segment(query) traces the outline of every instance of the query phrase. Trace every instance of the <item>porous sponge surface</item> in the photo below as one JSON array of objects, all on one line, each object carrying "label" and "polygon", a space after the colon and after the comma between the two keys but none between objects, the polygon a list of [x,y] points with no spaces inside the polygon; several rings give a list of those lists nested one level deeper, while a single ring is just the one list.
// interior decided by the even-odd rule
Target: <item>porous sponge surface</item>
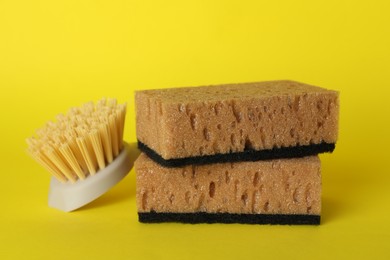
[{"label": "porous sponge surface", "polygon": [[304,214],[321,215],[321,185],[320,162],[318,156],[290,159],[285,159],[255,162],[222,163],[200,166],[187,166],[179,168],[165,168],[154,162],[142,153],[135,163],[136,179],[136,197],[138,212],[193,213],[199,212],[216,213],[263,214]]},{"label": "porous sponge surface", "polygon": [[339,98],[338,92],[292,81],[271,81],[262,82],[196,87],[150,90],[136,92],[137,129],[137,139],[152,149],[166,159],[178,158],[239,152],[250,149],[257,150],[325,143],[335,143],[338,135]]}]

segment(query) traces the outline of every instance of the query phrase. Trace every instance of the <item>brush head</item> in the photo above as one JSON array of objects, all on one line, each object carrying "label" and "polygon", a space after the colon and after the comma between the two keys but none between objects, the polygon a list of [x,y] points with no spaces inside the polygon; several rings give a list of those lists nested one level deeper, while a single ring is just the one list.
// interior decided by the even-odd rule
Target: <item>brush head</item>
[{"label": "brush head", "polygon": [[[49,122],[42,128],[36,131],[36,136],[27,139],[28,148],[27,152],[39,163],[53,175],[49,203],[55,207],[68,211],[75,209],[75,205],[82,205],[99,196],[124,176],[130,169],[129,162],[124,162],[128,156],[123,144],[123,138],[126,104],[117,104],[116,99],[102,99],[95,104],[91,102],[87,103],[80,107],[70,109],[66,115],[58,114],[56,122]],[[59,200],[51,197],[58,198],[62,197],[69,202],[73,200],[57,194],[64,194],[68,197],[74,197],[78,202],[71,206],[57,206],[62,203],[54,203],[50,202]],[[123,163],[116,168],[109,165],[114,164],[121,155]],[[102,173],[112,177],[104,178]],[[78,192],[84,188],[86,193]],[[99,191],[93,192],[93,187]],[[95,175],[99,177],[94,180]],[[77,198],[78,194],[82,197]]]},{"label": "brush head", "polygon": [[59,181],[54,177],[51,178],[49,196],[49,206],[67,212],[75,210],[89,203],[102,195],[117,183],[124,178],[131,169],[132,165],[130,159],[127,144],[113,162],[93,176],[88,176],[85,180],[74,183],[63,183]]}]

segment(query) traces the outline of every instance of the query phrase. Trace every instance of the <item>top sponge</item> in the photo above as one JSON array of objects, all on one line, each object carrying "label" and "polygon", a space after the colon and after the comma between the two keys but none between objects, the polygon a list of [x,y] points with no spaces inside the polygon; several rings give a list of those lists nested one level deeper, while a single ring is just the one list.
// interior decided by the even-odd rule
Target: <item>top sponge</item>
[{"label": "top sponge", "polygon": [[276,81],[179,88],[140,91],[136,92],[136,108],[137,136],[140,148],[156,161],[166,166],[182,166],[188,164],[199,164],[229,161],[256,160],[306,156],[322,152],[329,152],[333,150],[338,134],[339,97],[338,92],[297,82],[285,81]]}]

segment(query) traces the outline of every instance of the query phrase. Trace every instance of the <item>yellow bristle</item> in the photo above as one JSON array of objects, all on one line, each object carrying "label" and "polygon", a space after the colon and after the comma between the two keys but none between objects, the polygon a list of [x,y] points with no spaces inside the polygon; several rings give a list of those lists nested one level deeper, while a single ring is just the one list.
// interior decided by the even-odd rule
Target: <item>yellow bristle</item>
[{"label": "yellow bristle", "polygon": [[80,179],[85,179],[86,176],[85,175],[76,157],[72,151],[69,144],[67,143],[63,145],[62,145],[59,150],[63,156],[67,161],[71,167],[71,168],[76,174]]},{"label": "yellow bristle", "polygon": [[27,152],[33,158],[61,182],[73,182],[84,179],[89,175],[94,175],[97,171],[102,169],[112,162],[122,149],[124,124],[126,109],[126,104],[117,104],[115,99],[102,99],[96,103],[89,102],[80,107],[70,108],[67,114],[61,114],[57,115],[56,122],[48,121],[43,128],[36,130],[36,137],[31,137],[26,140],[28,147]]},{"label": "yellow bristle", "polygon": [[96,157],[99,167],[99,169],[101,169],[105,168],[105,161],[102,143],[101,138],[99,133],[95,128],[90,134],[89,132],[89,137],[91,141],[92,146],[95,153]]},{"label": "yellow bristle", "polygon": [[97,169],[97,165],[95,157],[89,140],[88,139],[83,137],[80,137],[76,139],[76,141],[84,159],[87,165],[89,173],[92,175],[94,175],[95,174]]},{"label": "yellow bristle", "polygon": [[76,182],[76,178],[71,170],[68,166],[66,162],[59,154],[56,150],[50,147],[46,147],[48,148],[44,149],[44,154],[61,172],[66,178],[72,182]]},{"label": "yellow bristle", "polygon": [[113,161],[113,157],[111,139],[110,129],[108,125],[108,124],[104,123],[106,124],[101,124],[99,127],[100,136],[102,137],[102,142],[104,150],[105,156],[107,162],[110,163]]},{"label": "yellow bristle", "polygon": [[82,170],[84,174],[88,172],[87,164],[86,163],[78,146],[76,142],[77,135],[73,135],[68,138],[67,137],[67,142],[78,163],[82,169]]},{"label": "yellow bristle", "polygon": [[112,146],[114,157],[116,157],[117,156],[119,152],[118,140],[118,136],[117,123],[116,116],[117,115],[113,114],[109,116],[109,121],[110,131],[112,139]]},{"label": "yellow bristle", "polygon": [[63,175],[59,169],[55,167],[56,166],[49,161],[44,155],[38,152],[32,152],[28,150],[28,152],[32,158],[33,158],[40,164],[45,168],[54,176],[60,181],[64,183],[65,182],[67,181],[67,178]]}]

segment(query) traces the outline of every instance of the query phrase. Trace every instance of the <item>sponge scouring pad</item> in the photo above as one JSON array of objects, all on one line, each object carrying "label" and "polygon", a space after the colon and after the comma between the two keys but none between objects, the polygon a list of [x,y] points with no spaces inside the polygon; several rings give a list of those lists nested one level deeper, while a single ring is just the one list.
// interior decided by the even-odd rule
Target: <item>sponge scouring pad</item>
[{"label": "sponge scouring pad", "polygon": [[177,168],[165,168],[155,162],[142,153],[135,163],[136,179],[136,199],[140,222],[167,222],[202,223],[235,223],[280,224],[319,224],[321,209],[321,185],[320,162],[318,156],[289,159],[283,159],[255,162],[219,163],[203,166],[189,166]]},{"label": "sponge scouring pad", "polygon": [[325,152],[333,151],[338,135],[338,124],[339,102],[338,92],[292,81],[271,81],[265,82],[221,85],[211,86],[138,91],[136,95],[137,135],[140,149],[146,153],[153,159],[165,166],[181,166],[189,164],[200,164],[231,161],[249,161],[307,156]]}]

